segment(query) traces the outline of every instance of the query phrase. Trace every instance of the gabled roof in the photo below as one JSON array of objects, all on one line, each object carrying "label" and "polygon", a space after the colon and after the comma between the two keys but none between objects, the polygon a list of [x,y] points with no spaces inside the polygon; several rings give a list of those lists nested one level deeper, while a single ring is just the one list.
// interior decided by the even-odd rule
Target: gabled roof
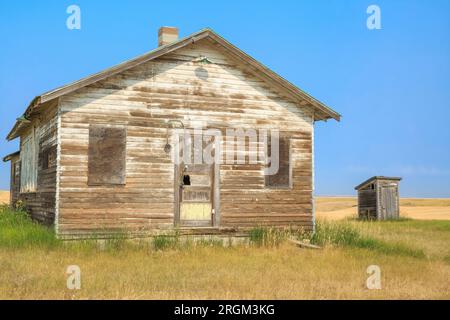
[{"label": "gabled roof", "polygon": [[5,156],[3,159],[3,162],[7,162],[11,160],[15,157],[19,156],[20,155],[20,151],[16,151],[18,152],[15,152]]},{"label": "gabled roof", "polygon": [[[333,119],[340,121],[341,115],[294,85],[239,49],[210,29],[206,28],[175,42],[159,47],[154,50],[105,70],[69,84],[50,91],[40,95],[34,98],[26,110],[24,114],[26,118],[34,111],[45,103],[75,91],[79,89],[147,62],[184,47],[199,40],[207,38],[222,46],[230,54],[234,57],[242,61],[257,74],[272,82],[284,90],[293,98],[303,102],[305,101],[313,107],[317,113],[315,120],[322,120]],[[8,135],[6,139],[11,140],[17,137],[19,129],[22,127],[22,122],[17,121],[14,127]]]},{"label": "gabled roof", "polygon": [[399,177],[393,177],[379,176],[375,176],[368,179],[362,183],[355,187],[355,190],[359,190],[360,189],[366,185],[375,181],[376,180],[386,180],[399,181],[403,179]]}]

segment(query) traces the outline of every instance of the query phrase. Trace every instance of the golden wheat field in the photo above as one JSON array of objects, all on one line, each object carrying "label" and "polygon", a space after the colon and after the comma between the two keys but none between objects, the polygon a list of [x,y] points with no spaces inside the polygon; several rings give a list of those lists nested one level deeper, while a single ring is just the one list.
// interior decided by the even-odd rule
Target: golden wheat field
[{"label": "golden wheat field", "polygon": [[4,191],[0,190],[0,204],[9,203],[9,193],[8,191]]},{"label": "golden wheat field", "polygon": [[[0,218],[0,299],[450,299],[450,235],[449,200],[402,199],[402,213],[410,215],[415,219],[403,219],[399,221],[377,222],[360,221],[345,218],[356,213],[355,198],[319,198],[317,202],[318,222],[318,234],[333,240],[322,245],[322,250],[301,249],[286,241],[270,246],[249,244],[226,247],[209,242],[185,246],[163,247],[164,242],[140,245],[112,241],[109,245],[74,243],[56,243],[51,238],[51,230],[44,230],[39,226],[21,223],[12,224],[5,210]],[[81,290],[68,290],[66,270],[71,265],[78,265],[81,271]],[[369,290],[366,285],[368,275],[367,268],[372,265],[378,265],[381,271],[381,290]],[[432,220],[439,215],[440,220]]]},{"label": "golden wheat field", "polygon": [[[400,201],[400,217],[422,220],[450,220],[450,199],[425,199],[403,198]],[[352,217],[356,217],[357,213],[357,197],[316,197],[316,214],[318,218],[322,218],[336,220]]]}]

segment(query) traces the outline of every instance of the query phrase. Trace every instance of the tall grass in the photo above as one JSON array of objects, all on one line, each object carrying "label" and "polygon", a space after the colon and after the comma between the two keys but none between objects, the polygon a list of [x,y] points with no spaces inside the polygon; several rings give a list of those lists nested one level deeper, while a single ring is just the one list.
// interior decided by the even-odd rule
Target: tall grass
[{"label": "tall grass", "polygon": [[13,249],[22,248],[64,248],[65,250],[80,251],[104,251],[112,253],[116,253],[125,251],[174,250],[179,250],[197,247],[223,246],[222,240],[206,239],[201,239],[198,241],[187,239],[182,240],[177,232],[169,234],[158,235],[150,239],[142,239],[138,241],[134,241],[130,240],[128,234],[124,232],[117,232],[107,238],[94,235],[88,239],[69,241],[59,240],[55,234],[53,228],[47,227],[33,221],[25,211],[13,209],[5,205],[0,206],[0,247]]},{"label": "tall grass", "polygon": [[348,222],[335,222],[319,221],[316,225],[316,231],[310,239],[312,243],[322,246],[327,246],[350,247],[371,250],[386,254],[393,255],[408,256],[417,258],[421,258],[425,257],[423,250],[410,247],[401,243],[389,243],[361,233],[355,226]]},{"label": "tall grass", "polygon": [[179,248],[180,244],[179,236],[177,234],[172,236],[168,235],[158,235],[153,238],[153,248],[156,250],[161,250],[174,249]]},{"label": "tall grass", "polygon": [[324,247],[341,247],[365,249],[378,252],[389,255],[395,255],[419,258],[425,257],[423,250],[410,247],[401,243],[383,241],[365,234],[349,221],[337,222],[318,221],[316,225],[316,232],[314,233],[298,230],[286,229],[268,228],[260,227],[250,230],[249,236],[251,243],[257,246],[265,246],[267,247],[278,246],[289,238],[296,238],[300,241],[306,240],[313,244]]},{"label": "tall grass", "polygon": [[[423,250],[412,248],[401,243],[383,241],[363,233],[355,227],[355,223],[347,221],[341,222],[333,222],[319,221],[316,226],[316,232],[312,234],[288,229],[266,228],[260,227],[252,229],[249,233],[250,242],[257,246],[278,246],[290,237],[296,237],[300,240],[308,239],[314,244],[322,246],[329,246],[348,247],[366,249],[380,252],[385,254],[407,256],[421,258],[425,256]],[[63,241],[57,239],[52,229],[32,221],[24,211],[18,211],[5,206],[0,206],[0,247],[9,248],[39,247],[56,248],[63,245]],[[126,249],[162,250],[173,249],[186,249],[193,246],[191,241],[181,241],[178,233],[168,235],[159,235],[154,237],[150,245],[141,243],[137,245],[129,242],[125,234],[118,234],[109,239],[102,241],[100,246],[96,240],[87,240],[63,246],[78,249],[85,248],[116,252]],[[196,241],[196,246],[218,246],[220,242],[212,240]]]},{"label": "tall grass", "polygon": [[250,230],[249,234],[250,242],[257,246],[277,246],[284,242],[288,238],[291,236],[291,230],[272,228],[258,227]]},{"label": "tall grass", "polygon": [[221,248],[225,247],[224,240],[219,238],[205,236],[196,238],[187,236],[182,238],[178,232],[175,232],[171,234],[164,234],[158,235],[153,237],[152,242],[152,248],[157,251],[170,250],[189,250],[194,248],[203,247],[214,247]]},{"label": "tall grass", "polygon": [[38,223],[32,221],[24,211],[17,211],[5,205],[0,207],[0,247],[16,248],[23,247],[42,247],[53,248],[59,246],[61,243],[56,237],[52,229],[38,224]]}]

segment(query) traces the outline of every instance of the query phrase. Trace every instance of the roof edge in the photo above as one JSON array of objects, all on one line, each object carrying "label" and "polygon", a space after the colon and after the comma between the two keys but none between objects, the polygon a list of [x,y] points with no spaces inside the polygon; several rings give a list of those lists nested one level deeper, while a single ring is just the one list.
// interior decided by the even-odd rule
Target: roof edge
[{"label": "roof edge", "polygon": [[3,159],[3,162],[7,162],[11,160],[13,157],[18,156],[20,155],[20,151],[16,151],[16,152],[6,155]]},{"label": "roof edge", "polygon": [[[210,32],[210,37],[232,51],[237,51],[250,61],[255,68],[261,69],[267,77],[276,82],[284,84],[284,88],[291,92],[293,94],[311,103],[315,107],[329,116],[328,120],[329,119],[335,119],[336,121],[340,121],[341,115],[317,99],[313,97],[272,70],[259,61],[254,58],[237,47],[221,36],[217,33],[210,29],[204,29]],[[238,58],[244,59],[238,56]],[[249,61],[244,61],[248,63]]]},{"label": "roof edge", "polygon": [[[252,65],[252,67],[258,69],[268,78],[278,83],[293,95],[298,97],[311,103],[313,107],[328,117],[319,120],[335,119],[336,121],[340,121],[341,115],[323,103],[302,90],[267,67],[263,64],[241,50],[215,32],[210,28],[205,28],[175,42],[158,47],[144,54],[78,80],[44,93],[34,98],[27,108],[24,114],[26,116],[30,114],[34,109],[43,103],[47,102],[65,95],[91,84],[117,74],[131,68],[159,57],[165,54],[172,52],[189,44],[200,40],[207,37],[211,38],[223,46],[231,52],[237,57]],[[6,140],[10,141],[17,138],[17,132],[20,128],[20,122],[17,121],[7,136]]]},{"label": "roof edge", "polygon": [[357,190],[364,186],[365,185],[372,182],[372,181],[377,180],[389,180],[396,181],[400,181],[403,179],[400,177],[396,177],[378,176],[373,176],[360,184],[354,188]]}]

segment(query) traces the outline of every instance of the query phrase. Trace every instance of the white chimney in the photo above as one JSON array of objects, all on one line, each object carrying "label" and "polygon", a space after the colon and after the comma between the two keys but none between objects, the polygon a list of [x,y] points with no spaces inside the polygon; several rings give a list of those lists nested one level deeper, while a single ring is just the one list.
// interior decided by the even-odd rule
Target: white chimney
[{"label": "white chimney", "polygon": [[176,41],[178,40],[178,28],[174,27],[161,27],[158,32],[158,46],[162,46]]}]

